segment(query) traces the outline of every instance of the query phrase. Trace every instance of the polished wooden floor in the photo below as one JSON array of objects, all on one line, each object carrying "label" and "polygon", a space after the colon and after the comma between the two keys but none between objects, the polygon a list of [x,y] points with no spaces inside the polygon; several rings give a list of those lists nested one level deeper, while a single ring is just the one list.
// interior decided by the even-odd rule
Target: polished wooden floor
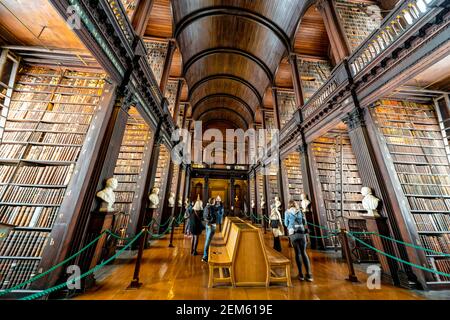
[{"label": "polished wooden floor", "polygon": [[[175,248],[168,248],[168,238],[153,242],[151,249],[145,250],[140,279],[144,286],[137,290],[126,290],[132,278],[135,259],[120,260],[113,266],[108,267],[106,274],[102,275],[97,287],[93,290],[76,298],[88,300],[230,300],[283,300],[287,299],[296,300],[329,300],[362,299],[372,300],[385,299],[424,299],[412,291],[383,284],[380,290],[369,290],[366,285],[367,275],[360,271],[356,272],[361,283],[351,283],[345,280],[347,273],[346,266],[331,253],[310,251],[315,282],[301,282],[294,278],[293,283],[294,287],[290,288],[279,286],[268,288],[208,288],[208,266],[201,262],[201,256],[190,256],[190,249],[191,239],[182,235],[179,229],[174,240]],[[283,243],[283,253],[293,261],[293,249],[288,247],[286,239]],[[292,276],[296,277],[297,273],[294,262],[292,266]],[[199,245],[199,251],[203,248],[204,234]],[[265,240],[270,242],[271,238],[268,233]]]}]

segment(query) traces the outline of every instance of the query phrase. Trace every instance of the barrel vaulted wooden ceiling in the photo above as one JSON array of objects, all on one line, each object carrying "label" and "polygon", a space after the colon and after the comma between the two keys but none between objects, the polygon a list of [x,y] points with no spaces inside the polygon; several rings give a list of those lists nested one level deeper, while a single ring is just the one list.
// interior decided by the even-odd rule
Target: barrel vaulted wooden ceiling
[{"label": "barrel vaulted wooden ceiling", "polygon": [[[222,121],[238,128],[247,128],[262,120],[258,112],[268,98],[271,102],[271,92],[266,90],[272,86],[292,88],[291,72],[287,59],[288,53],[303,46],[298,44],[296,34],[301,16],[308,8],[310,1],[302,0],[285,0],[281,1],[265,0],[155,0],[154,9],[150,18],[146,35],[152,37],[176,38],[179,51],[174,58],[174,62],[178,67],[172,69],[172,76],[184,76],[188,90],[184,91],[183,98],[190,102],[192,119],[201,120],[206,124],[213,122]],[[319,20],[318,28],[320,35],[315,37],[322,41],[322,27]],[[326,47],[325,54],[328,48],[328,42],[319,47]],[[323,54],[323,50],[319,49],[319,54]],[[317,15],[313,7],[313,15]]]}]

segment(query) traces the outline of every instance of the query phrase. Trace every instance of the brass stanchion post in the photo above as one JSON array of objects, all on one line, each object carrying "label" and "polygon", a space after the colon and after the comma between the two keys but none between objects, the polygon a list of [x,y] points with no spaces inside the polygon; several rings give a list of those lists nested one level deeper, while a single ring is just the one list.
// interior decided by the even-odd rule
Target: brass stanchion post
[{"label": "brass stanchion post", "polygon": [[144,226],[142,231],[143,233],[139,247],[138,252],[133,278],[132,282],[130,284],[127,289],[127,290],[134,289],[139,289],[142,285],[143,284],[139,282],[139,277],[141,265],[143,254],[144,249],[147,238],[147,236],[149,228],[148,226]]},{"label": "brass stanchion post", "polygon": [[351,255],[351,253],[348,241],[347,233],[346,229],[342,228],[340,234],[341,235],[342,249],[344,253],[348,268],[349,272],[349,277],[345,280],[347,280],[351,282],[358,282],[358,279],[355,273],[353,262]]},{"label": "brass stanchion post", "polygon": [[170,224],[171,230],[170,240],[169,247],[172,248],[174,247],[173,242],[174,232],[175,228],[174,224],[175,220],[175,217],[172,217],[172,220]]}]

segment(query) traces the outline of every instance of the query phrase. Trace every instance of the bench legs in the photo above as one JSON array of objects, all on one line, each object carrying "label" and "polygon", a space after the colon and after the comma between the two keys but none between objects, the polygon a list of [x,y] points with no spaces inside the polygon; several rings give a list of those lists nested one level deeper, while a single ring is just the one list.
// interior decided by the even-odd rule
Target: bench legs
[{"label": "bench legs", "polygon": [[[269,284],[273,282],[276,283],[286,283],[287,287],[292,287],[291,273],[290,266],[291,268],[290,262],[289,264],[274,266],[270,267],[270,271],[269,275],[270,277]],[[274,268],[281,268],[284,266],[285,271],[283,276],[279,276],[275,271]]]},{"label": "bench legs", "polygon": [[286,270],[287,284],[288,287],[292,287],[291,272],[290,267],[291,267],[290,263],[286,265]]},{"label": "bench legs", "polygon": [[[235,287],[234,274],[233,274],[231,266],[216,266],[210,265],[209,268],[209,275],[208,288],[212,288],[217,283],[228,283]],[[229,277],[225,277],[224,273],[224,269],[228,269],[229,275]],[[214,273],[217,268],[219,271],[219,278],[215,277]]]}]

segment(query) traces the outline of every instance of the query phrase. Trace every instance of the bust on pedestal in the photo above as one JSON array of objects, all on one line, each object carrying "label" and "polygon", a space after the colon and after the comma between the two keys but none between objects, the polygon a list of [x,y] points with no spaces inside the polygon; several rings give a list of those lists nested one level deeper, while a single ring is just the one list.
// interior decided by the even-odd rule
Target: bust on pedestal
[{"label": "bust on pedestal", "polygon": [[168,207],[170,208],[174,208],[175,204],[175,195],[172,191],[169,196],[168,203]]},{"label": "bust on pedestal", "polygon": [[277,195],[274,199],[274,204],[277,211],[280,211],[281,207],[281,201],[280,201],[278,196]]},{"label": "bust on pedestal", "polygon": [[301,209],[303,213],[310,212],[310,208],[311,202],[308,198],[306,194],[302,193],[301,196]]},{"label": "bust on pedestal", "polygon": [[97,197],[102,200],[101,206],[99,210],[101,212],[114,212],[114,204],[116,200],[114,191],[118,188],[118,182],[116,178],[111,178],[106,181],[106,185],[105,189],[102,190],[97,193]]},{"label": "bust on pedestal", "polygon": [[157,188],[153,188],[151,193],[149,196],[149,208],[152,209],[158,209],[160,200],[159,199],[159,189]]},{"label": "bust on pedestal", "polygon": [[363,208],[368,212],[362,216],[367,217],[379,218],[381,217],[379,214],[377,209],[379,205],[380,201],[380,199],[379,199],[372,194],[372,190],[368,187],[364,187],[361,189],[361,193],[364,197],[362,201]]}]

